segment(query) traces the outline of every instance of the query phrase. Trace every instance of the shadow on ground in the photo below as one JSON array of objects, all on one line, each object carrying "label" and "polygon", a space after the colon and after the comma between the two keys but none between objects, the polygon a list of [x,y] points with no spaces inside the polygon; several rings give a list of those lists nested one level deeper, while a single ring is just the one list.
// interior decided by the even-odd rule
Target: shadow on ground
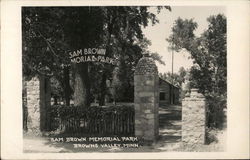
[{"label": "shadow on ground", "polygon": [[[75,148],[73,144],[76,144],[76,142],[69,142],[70,143],[62,142],[52,142],[50,137],[39,137],[41,138],[36,137],[24,136],[24,152],[38,152],[42,153],[65,152],[151,152],[172,151],[176,151],[180,148],[181,140],[181,105],[170,105],[172,106],[161,105],[159,109],[159,140],[152,145],[142,145],[140,139],[138,143],[139,147],[135,146],[125,147],[126,146],[120,147],[119,144],[122,145],[121,142],[115,142],[118,147],[112,146],[104,147],[100,147],[96,148],[94,145],[89,148],[83,147]],[[108,145],[114,144],[114,142],[109,143],[104,142]],[[88,145],[87,143],[84,144]],[[131,144],[137,144],[136,143]]]}]

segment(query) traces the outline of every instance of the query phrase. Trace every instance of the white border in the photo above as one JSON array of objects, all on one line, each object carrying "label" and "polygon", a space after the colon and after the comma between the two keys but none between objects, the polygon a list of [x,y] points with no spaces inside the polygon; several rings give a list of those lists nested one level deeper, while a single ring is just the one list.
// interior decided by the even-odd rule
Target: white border
[{"label": "white border", "polygon": [[[144,159],[191,158],[193,159],[204,158],[208,159],[213,158],[250,158],[249,155],[249,67],[250,21],[250,10],[248,1],[169,1],[163,1],[153,0],[149,1],[129,0],[124,1],[106,0],[88,0],[82,1],[78,0],[52,1],[26,1],[2,0],[1,3],[1,154],[1,158],[6,159],[96,159]],[[22,75],[21,66],[21,6],[79,6],[82,5],[88,6],[113,5],[162,5],[189,6],[222,5],[227,7],[228,37],[228,133],[227,152],[168,152],[128,153],[45,153],[23,153],[22,148],[22,120],[21,81]]]}]

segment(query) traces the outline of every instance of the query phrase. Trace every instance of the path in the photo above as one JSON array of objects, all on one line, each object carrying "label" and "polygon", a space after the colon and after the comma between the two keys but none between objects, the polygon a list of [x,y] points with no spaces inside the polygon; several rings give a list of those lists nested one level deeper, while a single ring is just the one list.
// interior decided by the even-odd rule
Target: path
[{"label": "path", "polygon": [[161,105],[159,109],[159,132],[160,138],[156,146],[156,148],[160,149],[163,151],[170,151],[178,149],[180,147],[181,137],[181,105]]},{"label": "path", "polygon": [[60,143],[54,144],[50,142],[48,138],[26,137],[25,135],[24,140],[24,151],[27,152],[41,152],[45,153],[54,152],[125,152],[147,152],[154,151],[158,152],[165,151],[178,151],[178,148],[180,148],[181,136],[181,106],[179,105],[172,105],[168,106],[164,105],[161,105],[159,109],[159,135],[160,133],[159,140],[152,146],[145,146],[137,148],[122,148],[124,149],[118,148],[98,148],[96,149],[92,148],[88,149],[84,148],[77,149],[73,148],[72,144],[66,143]]}]

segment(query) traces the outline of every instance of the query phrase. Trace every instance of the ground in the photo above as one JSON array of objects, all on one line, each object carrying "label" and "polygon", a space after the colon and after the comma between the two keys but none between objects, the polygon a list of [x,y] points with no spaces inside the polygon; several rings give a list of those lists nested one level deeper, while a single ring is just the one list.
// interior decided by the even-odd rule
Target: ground
[{"label": "ground", "polygon": [[[34,153],[41,152],[45,153],[62,152],[97,152],[95,151],[102,152],[150,152],[154,151],[155,152],[178,151],[194,151],[187,148],[182,148],[181,143],[181,105],[172,105],[168,106],[166,105],[162,105],[159,109],[159,140],[151,146],[144,146],[137,148],[119,148],[115,147],[109,148],[74,148],[72,143],[53,142],[52,143],[48,137],[35,137],[29,136],[25,134],[24,137],[24,152],[36,152]],[[221,141],[217,141],[212,143],[208,145],[203,145],[198,147],[195,151],[222,151],[223,147]],[[223,140],[225,133],[220,131],[211,134],[217,135]]]}]

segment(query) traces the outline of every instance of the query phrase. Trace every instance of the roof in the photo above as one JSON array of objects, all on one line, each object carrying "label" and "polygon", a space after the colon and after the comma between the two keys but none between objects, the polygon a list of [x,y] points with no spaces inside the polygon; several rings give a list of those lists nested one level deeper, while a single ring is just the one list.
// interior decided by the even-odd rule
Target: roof
[{"label": "roof", "polygon": [[160,82],[161,81],[168,84],[173,86],[179,89],[180,89],[180,87],[176,85],[173,84],[167,80],[165,80],[159,77],[159,84]]}]

